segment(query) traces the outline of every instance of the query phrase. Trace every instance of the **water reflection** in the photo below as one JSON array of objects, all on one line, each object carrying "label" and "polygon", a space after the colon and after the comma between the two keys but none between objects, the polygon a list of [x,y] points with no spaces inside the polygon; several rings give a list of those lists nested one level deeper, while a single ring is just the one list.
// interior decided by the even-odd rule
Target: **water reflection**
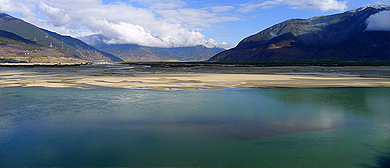
[{"label": "water reflection", "polygon": [[[307,148],[316,156],[327,156],[326,150],[338,150],[341,144],[348,147],[350,139],[357,139],[361,149],[367,149],[388,147],[389,143],[378,147],[379,142],[386,142],[389,137],[389,88],[302,89],[263,90],[259,89],[229,90],[173,91],[114,89],[86,90],[68,89],[21,88],[2,88],[0,94],[0,143],[1,147],[0,160],[1,166],[121,166],[244,166],[255,166],[262,162],[266,162],[270,165],[277,164],[257,158],[263,153],[279,151],[296,155],[294,149]],[[368,152],[361,158],[372,158],[374,154]],[[318,149],[323,149],[322,154],[309,145],[314,145]],[[382,123],[383,127],[366,127]],[[223,160],[232,160],[228,164],[224,164]],[[291,155],[279,155],[288,159]],[[303,154],[299,157],[309,157],[309,155]],[[284,146],[289,149],[278,148]],[[331,131],[322,131],[343,128]],[[280,136],[275,139],[270,137]],[[348,150],[356,148],[352,146]]]},{"label": "water reflection", "polygon": [[389,168],[390,166],[390,153],[381,153],[381,154],[376,156],[375,158],[376,160],[376,165],[374,166],[372,166],[362,165],[366,167],[379,168]]},{"label": "water reflection", "polygon": [[340,108],[347,113],[355,114],[369,118],[382,118],[385,113],[390,107],[390,88],[331,88],[327,88],[323,89],[297,89],[277,90],[268,95],[279,100],[291,103],[306,103],[315,104],[319,106],[331,107]]}]

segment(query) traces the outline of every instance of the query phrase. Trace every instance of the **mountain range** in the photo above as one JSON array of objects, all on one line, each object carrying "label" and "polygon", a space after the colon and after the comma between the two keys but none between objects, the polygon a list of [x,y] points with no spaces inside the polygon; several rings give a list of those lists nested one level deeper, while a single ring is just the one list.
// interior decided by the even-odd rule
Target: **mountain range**
[{"label": "mountain range", "polygon": [[114,55],[120,58],[125,61],[203,61],[208,59],[218,53],[225,50],[221,48],[208,48],[204,46],[183,47],[167,48],[152,47],[142,46],[135,44],[107,44],[108,38],[99,34],[95,34],[97,35],[93,35],[80,38],[82,40],[86,42],[90,45],[100,50]]},{"label": "mountain range", "polygon": [[[213,62],[390,62],[390,25],[388,24],[390,12],[390,7],[382,5],[364,7],[338,14],[315,17],[307,19],[291,19],[277,24],[244,39],[234,48],[227,50],[216,48],[207,48],[203,46],[168,48],[148,47],[135,44],[109,44],[109,39],[99,34],[83,37],[79,39],[68,36],[64,36],[38,27],[4,13],[0,13],[0,55],[5,57],[10,56],[18,57],[22,55],[41,56],[54,56],[74,58],[91,61],[101,60],[108,61],[198,61],[207,60]],[[385,29],[375,27],[374,23],[385,25]]]},{"label": "mountain range", "polygon": [[[221,52],[209,59],[209,61],[220,62],[325,62],[329,61],[334,62],[390,62],[390,30],[368,30],[369,18],[384,11],[383,15],[390,15],[390,7],[382,5],[364,7],[338,14],[314,17],[309,19],[291,19],[275,25],[244,39],[234,48]],[[387,22],[386,18],[380,22]]]},{"label": "mountain range", "polygon": [[[62,53],[63,56],[68,56],[85,60],[93,61],[94,60],[117,61],[123,61],[112,54],[105,53],[98,50],[75,38],[68,36],[63,36],[59,34],[43,29],[19,19],[13,17],[9,15],[4,13],[0,13],[0,30],[14,34],[22,38],[33,42],[40,46],[45,46],[41,50],[52,50],[48,48],[54,48],[54,53]],[[32,50],[28,51],[33,54],[38,54],[35,52],[40,50]]]},{"label": "mountain range", "polygon": [[[83,60],[94,61],[98,60],[111,61],[195,61],[206,60],[225,49],[218,48],[207,48],[203,46],[169,48],[148,47],[132,44],[108,44],[104,43],[105,37],[101,35],[95,35],[84,37],[78,39],[68,36],[64,36],[57,33],[46,30],[4,13],[0,13],[0,37],[2,41],[0,48],[0,54],[4,56],[18,56],[26,54],[31,54],[31,56],[46,56],[50,55],[54,56],[69,57],[77,58]],[[93,40],[94,43],[87,44]]]}]

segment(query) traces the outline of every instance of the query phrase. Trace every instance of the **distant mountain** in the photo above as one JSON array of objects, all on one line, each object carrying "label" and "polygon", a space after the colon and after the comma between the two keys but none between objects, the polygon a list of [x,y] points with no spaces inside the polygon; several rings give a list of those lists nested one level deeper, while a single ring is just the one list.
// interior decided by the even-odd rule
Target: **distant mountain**
[{"label": "distant mountain", "polygon": [[81,38],[80,39],[89,44],[100,50],[114,55],[126,61],[180,61],[195,61],[206,60],[218,53],[225,50],[220,48],[207,48],[203,46],[186,47],[168,48],[148,47],[135,44],[105,44],[109,39],[101,35],[94,35]]},{"label": "distant mountain", "polygon": [[114,56],[114,55],[102,52],[88,45],[80,40],[73,38],[69,36],[63,36],[53,32],[43,29],[37,27],[20,19],[15,18],[7,14],[0,13],[0,30],[7,31],[27,40],[35,42],[40,45],[45,46],[49,48],[53,48],[59,52],[78,58],[91,61],[95,60],[118,61],[122,61],[121,59]]},{"label": "distant mountain", "polygon": [[[386,30],[376,30],[366,31],[367,25],[367,19],[375,14],[386,11],[390,11],[390,7],[382,5],[365,7],[339,14],[325,16],[321,16],[308,19],[293,19],[282,22],[244,39],[234,48],[220,53],[209,59],[209,61],[228,62],[308,62],[337,61],[380,62],[390,62],[390,31]],[[388,22],[388,20],[382,20],[382,22]]]}]

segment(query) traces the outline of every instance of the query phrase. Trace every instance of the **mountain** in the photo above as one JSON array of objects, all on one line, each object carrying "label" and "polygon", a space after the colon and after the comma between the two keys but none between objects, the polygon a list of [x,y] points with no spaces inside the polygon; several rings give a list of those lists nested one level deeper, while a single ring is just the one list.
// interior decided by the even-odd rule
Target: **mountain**
[{"label": "mountain", "polygon": [[[390,6],[379,5],[377,6],[370,6],[357,9],[338,14],[325,16],[321,16],[308,19],[293,19],[282,22],[244,39],[234,48],[220,53],[209,59],[209,61],[222,62],[316,62],[333,61],[337,62],[356,61],[361,62],[365,61],[370,62],[390,62],[390,30],[378,30],[366,31],[367,25],[367,19],[375,14],[386,11],[390,11]],[[384,19],[383,22],[388,22]]]},{"label": "mountain", "polygon": [[12,33],[25,39],[31,41],[36,42],[37,44],[51,48],[53,48],[59,52],[69,55],[73,57],[91,61],[95,60],[116,61],[122,61],[122,60],[109,53],[102,52],[88,45],[80,40],[73,38],[69,36],[63,36],[53,32],[43,29],[37,27],[20,19],[15,18],[9,15],[4,13],[0,13],[0,30]]},{"label": "mountain", "polygon": [[100,50],[114,55],[126,61],[195,61],[206,60],[218,53],[225,50],[220,48],[208,48],[203,46],[185,47],[168,48],[150,47],[142,46],[135,44],[105,44],[109,39],[101,35],[94,35],[90,36],[79,38],[89,44]]},{"label": "mountain", "polygon": [[35,41],[31,41],[23,38],[15,34],[6,31],[0,30],[0,53],[1,57],[9,59],[11,59],[15,57],[20,57],[29,55],[30,56],[40,56],[49,55],[67,57],[72,57],[68,53],[62,52],[53,48],[48,47],[37,44]]},{"label": "mountain", "polygon": [[207,48],[203,46],[186,47],[168,48],[149,47],[132,44],[110,44],[112,45],[107,45],[103,47],[97,48],[99,49],[117,56],[125,61],[199,61],[206,60],[218,53],[224,50],[219,48]]},{"label": "mountain", "polygon": [[39,62],[41,63],[46,62],[50,62],[54,63],[58,62],[67,63],[81,63],[87,61],[74,58],[69,53],[63,52],[54,48],[48,47],[41,45],[36,42],[25,39],[15,34],[6,31],[0,30],[0,62]]},{"label": "mountain", "polygon": [[17,35],[6,31],[0,30],[0,37],[2,40],[2,45],[5,45],[7,41],[8,42],[11,42],[12,39],[13,43],[21,43],[33,45],[38,45],[35,41],[31,41],[23,38]]}]

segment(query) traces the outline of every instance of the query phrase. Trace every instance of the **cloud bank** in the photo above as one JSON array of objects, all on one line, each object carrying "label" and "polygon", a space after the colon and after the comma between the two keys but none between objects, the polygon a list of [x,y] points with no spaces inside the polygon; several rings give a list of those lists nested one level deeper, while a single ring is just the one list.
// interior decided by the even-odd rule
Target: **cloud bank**
[{"label": "cloud bank", "polygon": [[390,11],[383,11],[376,14],[371,15],[366,21],[367,25],[365,32],[366,31],[390,31]]},{"label": "cloud bank", "polygon": [[105,4],[100,0],[90,0],[86,1],[66,0],[0,0],[2,11],[12,13],[19,13],[23,16],[25,20],[38,26],[60,33],[78,37],[86,35],[101,34],[109,38],[108,43],[113,44],[137,44],[145,46],[158,47],[180,47],[201,45],[224,48],[232,47],[233,45],[211,39],[206,40],[204,35],[197,30],[201,30],[205,27],[211,27],[212,24],[230,21],[240,20],[239,18],[226,16],[208,10],[200,9],[177,8],[185,5],[185,3],[179,0],[139,0],[139,3],[144,4],[146,8],[135,7],[130,3],[124,3],[120,2]]},{"label": "cloud bank", "polygon": [[209,47],[230,48],[234,45],[212,39],[205,39],[205,35],[201,33],[203,30],[212,29],[215,24],[240,20],[240,14],[250,12],[258,8],[268,8],[276,6],[289,6],[295,9],[318,9],[323,11],[332,10],[342,10],[346,9],[346,1],[328,0],[270,0],[259,3],[250,3],[208,7],[200,8],[189,8],[186,1],[178,0],[128,0],[123,2],[119,2],[104,4],[102,0],[86,0],[82,1],[76,0],[0,0],[2,12],[17,13],[23,16],[23,19],[37,26],[62,34],[70,35],[74,37],[80,37],[95,34],[101,34],[108,38],[107,43],[112,44],[135,44],[154,47],[183,47],[201,45]]}]

